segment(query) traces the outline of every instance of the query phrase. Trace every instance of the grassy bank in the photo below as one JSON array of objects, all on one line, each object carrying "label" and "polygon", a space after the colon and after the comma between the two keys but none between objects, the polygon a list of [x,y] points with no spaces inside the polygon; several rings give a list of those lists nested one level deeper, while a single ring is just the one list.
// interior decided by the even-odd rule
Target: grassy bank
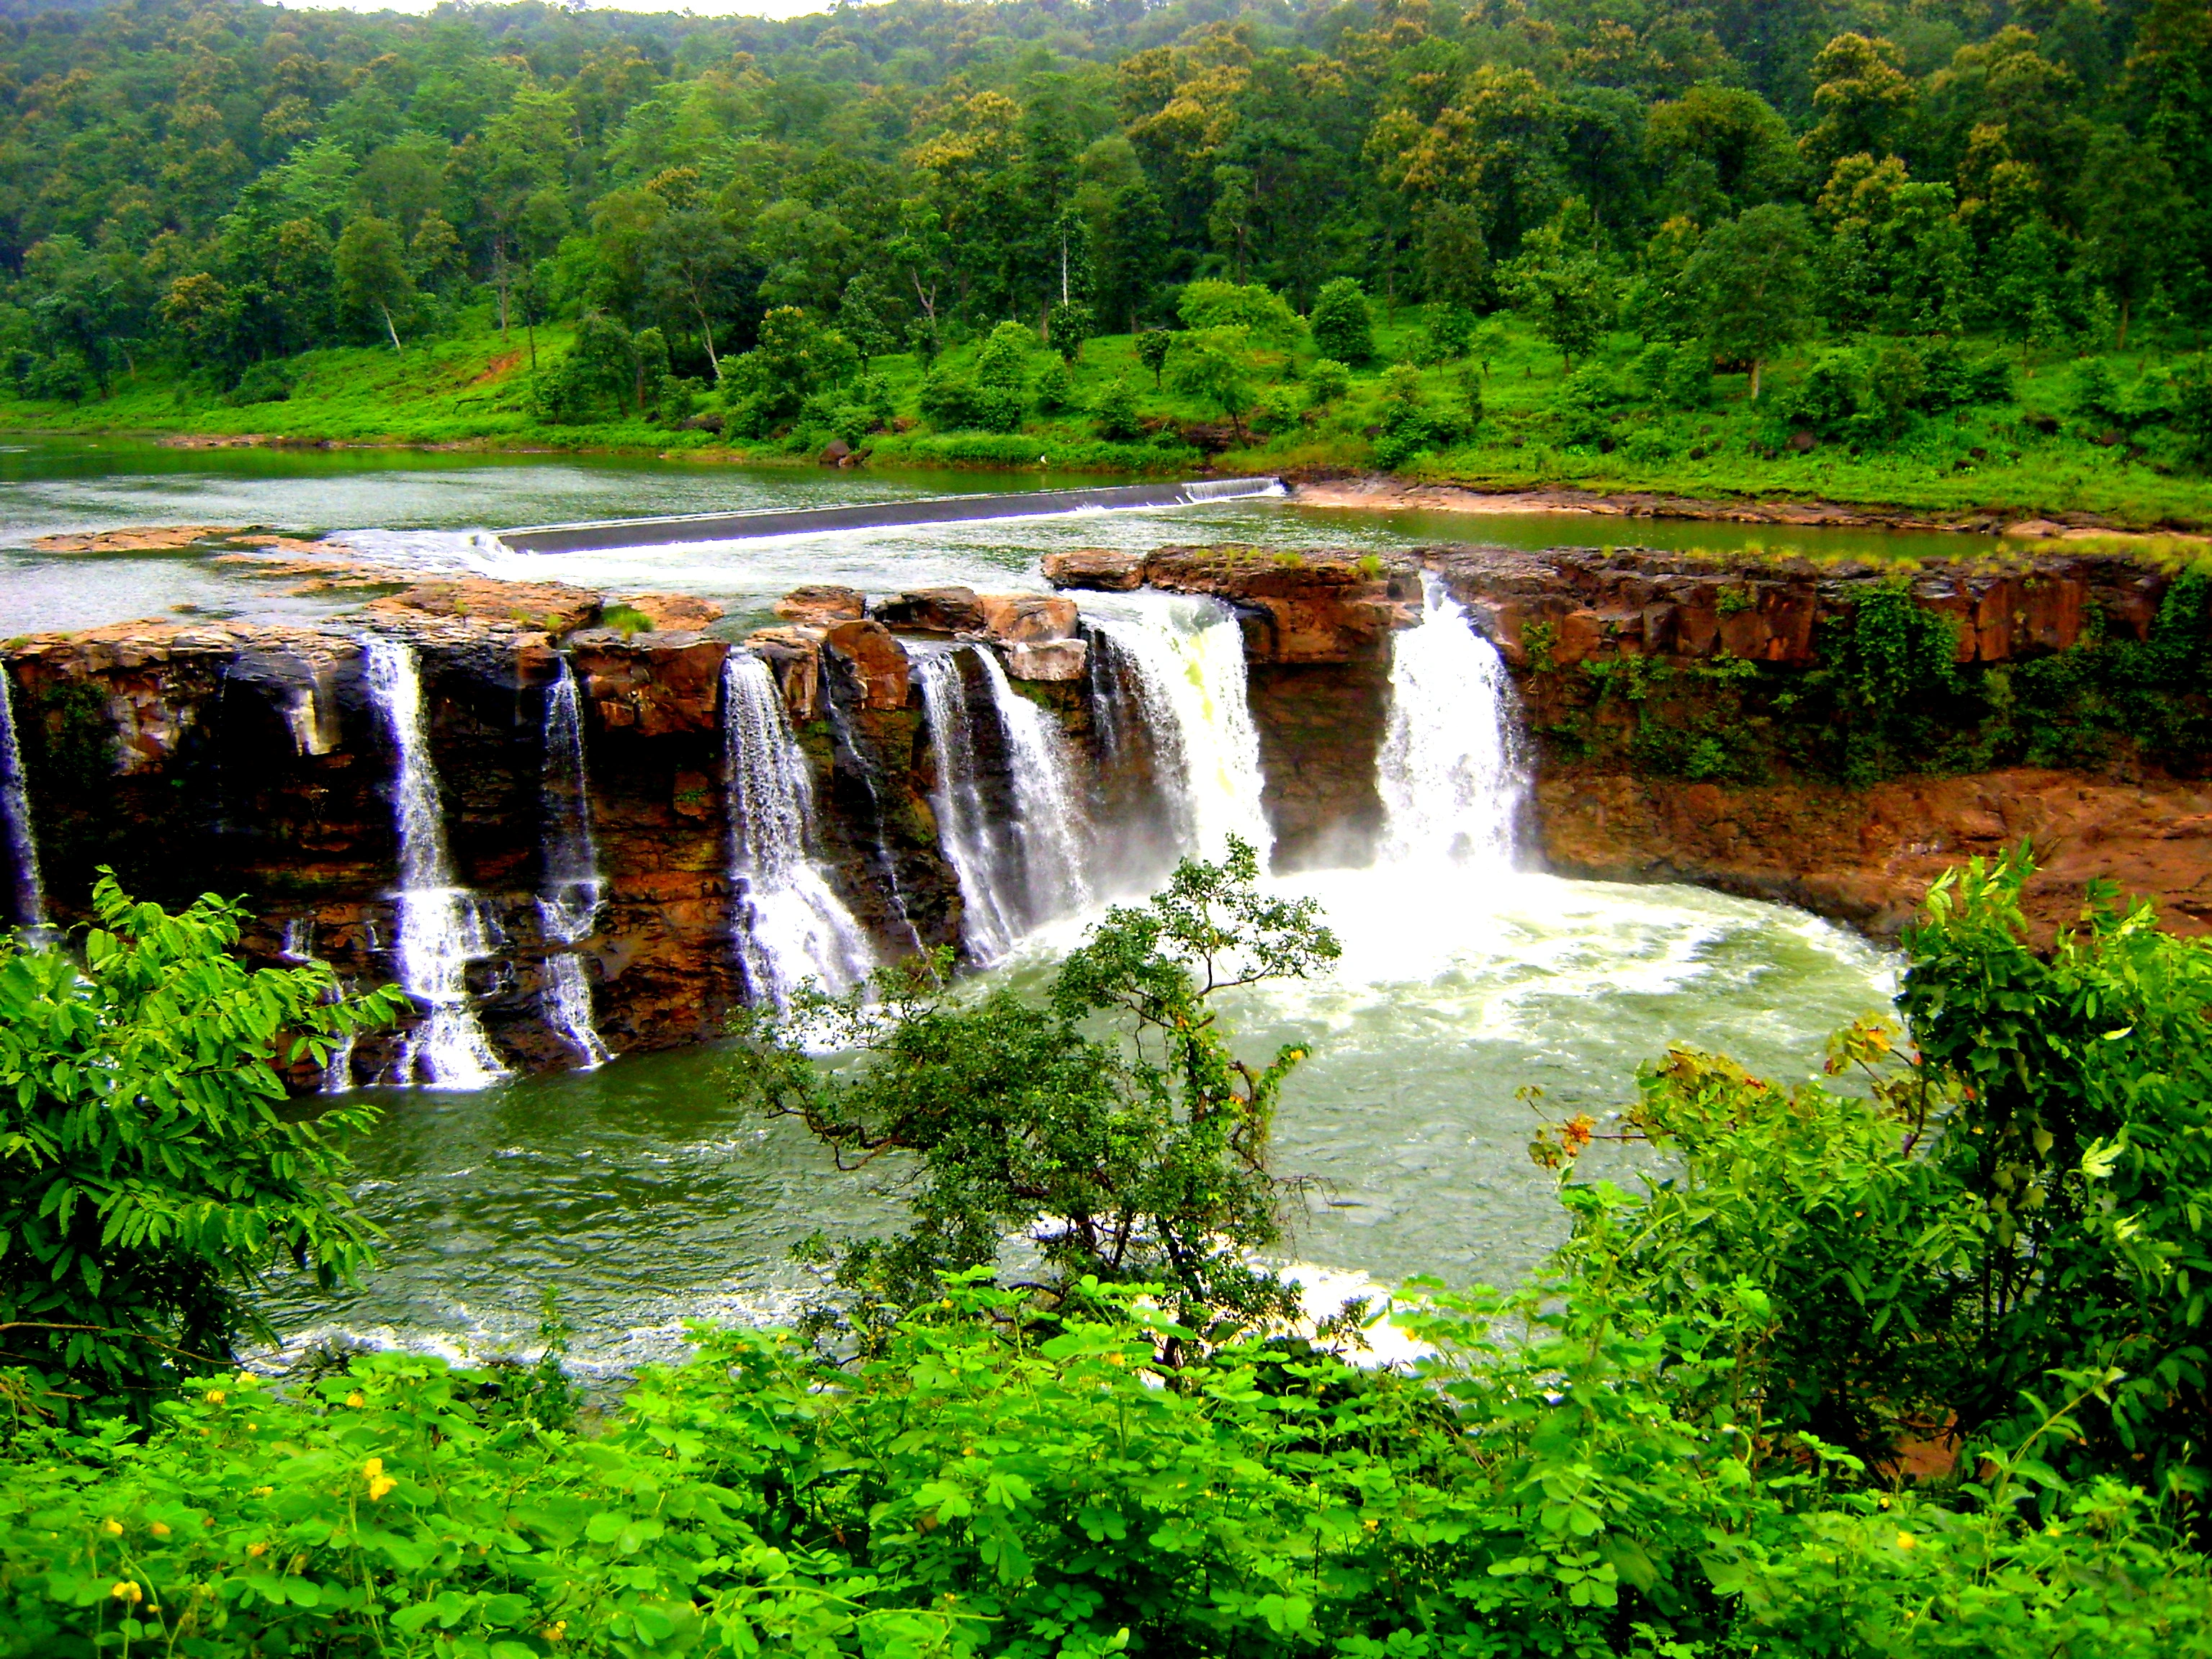
[{"label": "grassy bank", "polygon": [[[1811,349],[1769,369],[1761,401],[1752,403],[1746,375],[1717,375],[1684,404],[1650,394],[1639,380],[1643,341],[1618,332],[1571,375],[1558,353],[1511,319],[1496,319],[1469,358],[1419,368],[1412,394],[1421,410],[1406,438],[1407,375],[1388,383],[1390,367],[1419,356],[1425,320],[1418,307],[1377,323],[1376,359],[1354,368],[1340,396],[1320,395],[1310,345],[1250,353],[1237,422],[1146,368],[1127,334],[1088,341],[1059,408],[1042,409],[1038,392],[1055,357],[1032,353],[1025,416],[1018,431],[939,430],[921,414],[925,367],[908,353],[874,359],[894,419],[859,443],[862,462],[877,466],[1154,475],[1200,471],[1392,474],[1408,480],[1507,491],[1568,486],[1599,491],[1649,491],[1716,501],[1796,498],[1948,514],[2091,514],[2123,527],[2197,529],[2212,524],[2212,482],[2163,426],[2123,430],[2081,408],[2085,362],[2009,360],[2009,394],[1935,413],[1908,413],[1872,438],[1813,430],[1804,413],[1819,353]],[[143,432],[198,439],[645,453],[750,465],[811,465],[833,434],[807,424],[769,440],[735,442],[672,417],[556,424],[537,410],[534,378],[561,362],[574,338],[567,325],[501,334],[488,323],[404,349],[362,346],[310,351],[291,359],[288,395],[242,403],[176,369],[149,366],[118,381],[106,397],[75,404],[0,399],[0,428],[74,433]],[[1131,442],[1103,438],[1093,412],[1117,380],[1131,388],[1146,435]],[[2133,353],[2098,360],[2120,387],[2160,386],[2168,360]],[[957,377],[972,368],[980,348],[973,341],[946,351],[937,372]],[[693,416],[721,412],[715,388],[695,385],[684,400]],[[1480,417],[1468,428],[1470,388],[1480,397]]]}]

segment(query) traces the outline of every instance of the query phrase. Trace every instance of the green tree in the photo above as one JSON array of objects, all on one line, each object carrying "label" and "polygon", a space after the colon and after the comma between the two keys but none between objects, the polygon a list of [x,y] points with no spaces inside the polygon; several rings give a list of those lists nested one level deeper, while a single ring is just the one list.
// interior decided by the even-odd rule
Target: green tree
[{"label": "green tree", "polygon": [[374,1109],[359,1105],[309,1121],[287,1110],[280,1066],[307,1056],[320,1065],[343,1035],[389,1020],[405,1003],[395,989],[342,998],[326,966],[249,971],[232,954],[246,913],[209,896],[178,915],[130,900],[103,871],[81,963],[63,951],[0,940],[0,1356],[146,1406],[146,1395],[184,1373],[225,1365],[240,1338],[268,1334],[250,1292],[264,1273],[289,1262],[334,1288],[366,1264],[370,1235],[340,1180],[345,1163],[328,1132],[364,1127]]},{"label": "green tree", "polygon": [[1160,389],[1164,369],[1174,342],[1173,335],[1165,330],[1153,329],[1139,331],[1133,343],[1134,354],[1139,362],[1154,374],[1156,391]]},{"label": "green tree", "polygon": [[1765,364],[1774,356],[1803,337],[1811,324],[1814,240],[1801,209],[1765,204],[1708,230],[1689,265],[1686,277],[1705,306],[1708,341],[1717,356],[1750,362],[1750,398],[1758,401]]},{"label": "green tree", "polygon": [[390,222],[368,215],[349,222],[340,237],[333,258],[337,300],[342,307],[360,315],[373,313],[380,318],[396,353],[402,349],[392,313],[395,306],[404,307],[414,291],[398,230]]},{"label": "green tree", "polygon": [[1559,350],[1571,374],[1576,360],[1595,349],[1619,312],[1619,296],[1612,276],[1591,247],[1595,232],[1585,204],[1572,199],[1554,221],[1530,236],[1524,252],[1514,262],[1507,278],[1510,291],[1540,336]]},{"label": "green tree", "polygon": [[2135,143],[2124,130],[2100,129],[2081,170],[2077,214],[2082,228],[2081,264],[2118,307],[2118,325],[2113,348],[2124,351],[2133,310],[2154,289],[2170,265],[2176,225],[2186,222],[2188,208],[2176,187],[2172,169],[2153,148]]},{"label": "green tree", "polygon": [[1820,119],[1800,143],[1818,181],[1843,157],[1859,154],[1880,158],[1890,153],[1894,136],[1911,112],[1917,100],[1915,87],[1902,71],[1898,47],[1886,39],[1848,33],[1835,37],[1823,48],[1813,64],[1814,104]]},{"label": "green tree", "polygon": [[1176,391],[1214,405],[1230,421],[1241,443],[1247,438],[1243,415],[1254,400],[1243,331],[1224,328],[1185,331],[1173,337],[1176,348],[1170,360],[1170,380]]},{"label": "green tree", "polygon": [[1142,435],[1134,390],[1119,375],[1099,396],[1093,415],[1100,437],[1117,441],[1130,441]]},{"label": "green tree", "polygon": [[1357,367],[1374,356],[1371,319],[1367,300],[1357,280],[1340,276],[1322,286],[1308,319],[1316,349],[1322,356]]},{"label": "green tree", "polygon": [[890,301],[879,279],[870,271],[862,270],[848,280],[840,302],[837,327],[858,353],[863,370],[872,357],[891,350],[896,340],[890,321]]},{"label": "green tree", "polygon": [[[1262,895],[1253,848],[1237,842],[1220,865],[1187,860],[1146,908],[1115,908],[1059,969],[1041,1006],[1004,989],[981,999],[949,994],[927,970],[895,971],[843,1000],[803,993],[789,1016],[763,1007],[739,1018],[737,1053],[724,1075],[733,1099],[747,1109],[799,1118],[847,1167],[897,1152],[913,1161],[912,1226],[894,1238],[848,1243],[837,1258],[841,1285],[905,1306],[938,1297],[939,1273],[988,1267],[1010,1234],[1026,1235],[1044,1261],[1047,1296],[1064,1302],[1084,1279],[1166,1282],[1186,1323],[1202,1328],[1217,1317],[1280,1312],[1285,1290],[1243,1257],[1279,1236],[1279,1184],[1267,1166],[1267,1145],[1280,1087],[1305,1053],[1292,1044],[1259,1065],[1236,1057],[1214,999],[1235,987],[1318,970],[1339,954],[1312,902]],[[806,1046],[822,1035],[860,1063],[827,1073]]]}]

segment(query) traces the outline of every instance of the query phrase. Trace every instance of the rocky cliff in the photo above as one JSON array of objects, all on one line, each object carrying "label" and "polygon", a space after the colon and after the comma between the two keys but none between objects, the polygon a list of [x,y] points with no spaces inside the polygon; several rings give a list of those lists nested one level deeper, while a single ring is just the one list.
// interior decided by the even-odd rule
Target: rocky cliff
[{"label": "rocky cliff", "polygon": [[[474,894],[488,938],[468,981],[494,1047],[520,1067],[574,1063],[544,1016],[549,956],[579,958],[602,1036],[617,1053],[710,1038],[743,998],[726,665],[749,651],[772,673],[818,806],[811,855],[879,957],[962,942],[963,897],[933,804],[943,784],[916,665],[939,651],[990,652],[1005,672],[996,692],[969,657],[957,681],[976,739],[963,775],[991,813],[1016,810],[996,696],[1009,686],[1056,720],[1075,758],[1081,810],[1120,844],[1164,855],[1158,738],[1141,720],[1130,670],[1065,593],[1152,588],[1219,599],[1240,623],[1279,868],[1364,860],[1382,819],[1376,764],[1389,719],[1393,635],[1419,619],[1425,583],[1457,597],[1514,671],[1536,768],[1536,835],[1553,868],[1611,878],[1685,879],[1801,903],[1883,935],[1895,931],[1946,865],[2028,836],[2046,860],[2035,912],[2046,928],[2070,919],[2084,878],[2109,873],[2189,932],[2212,927],[2212,714],[2204,700],[2212,635],[2203,580],[2117,558],[2064,556],[1893,572],[1789,563],[1717,565],[1656,554],[1441,547],[1394,559],[1172,546],[1149,554],[1055,553],[1045,572],[1063,595],[798,589],[779,606],[782,625],[732,641],[695,601],[471,582],[400,585],[367,572],[363,614],[323,628],[164,622],[14,641],[3,650],[45,884],[57,921],[78,920],[96,866],[110,865],[131,890],[173,904],[210,890],[246,899],[257,957],[317,956],[358,982],[394,976],[394,747],[364,667],[365,631],[412,647],[456,880]],[[538,903],[546,881],[548,702],[564,672],[574,678],[604,902],[586,937],[549,940]],[[395,1052],[390,1037],[356,1055],[356,1076],[376,1077]]]}]

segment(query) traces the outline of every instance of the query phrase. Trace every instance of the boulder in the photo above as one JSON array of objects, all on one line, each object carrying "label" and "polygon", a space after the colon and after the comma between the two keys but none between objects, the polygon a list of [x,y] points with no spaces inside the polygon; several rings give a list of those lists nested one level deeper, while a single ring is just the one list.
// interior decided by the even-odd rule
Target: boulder
[{"label": "boulder", "polygon": [[774,603],[773,611],[779,617],[801,625],[826,628],[844,621],[861,619],[866,614],[866,598],[859,590],[842,586],[822,584],[797,586]]},{"label": "boulder", "polygon": [[643,616],[653,631],[695,631],[703,629],[725,615],[725,608],[715,601],[691,594],[650,592],[623,597],[615,601]]},{"label": "boulder", "polygon": [[872,619],[845,622],[827,630],[823,638],[823,649],[845,662],[859,681],[864,708],[877,711],[903,710],[908,700],[910,666],[905,650],[883,623]]},{"label": "boulder", "polygon": [[602,729],[652,738],[678,732],[712,732],[720,730],[720,683],[729,647],[726,641],[695,632],[641,632],[626,635],[608,629],[579,632],[571,641],[571,663],[583,696],[592,706]]},{"label": "boulder", "polygon": [[876,620],[888,628],[918,633],[947,635],[979,634],[985,631],[984,612],[975,591],[964,586],[948,586],[903,592],[879,603],[873,610]]},{"label": "boulder", "polygon": [[798,725],[818,719],[822,711],[820,647],[823,630],[816,628],[792,627],[757,630],[747,637],[744,647],[766,663],[778,684],[792,721]]},{"label": "boulder", "polygon": [[1071,639],[1076,633],[1079,612],[1074,601],[1055,596],[1026,593],[978,596],[976,602],[983,618],[981,632],[994,641],[1032,644]]},{"label": "boulder", "polygon": [[1047,553],[1041,561],[1043,577],[1055,588],[1116,592],[1132,591],[1144,585],[1145,561],[1143,554],[1108,549],[1079,549]]},{"label": "boulder", "polygon": [[999,648],[1010,678],[1030,681],[1067,682],[1082,678],[1088,665],[1088,644],[1080,639],[1060,639],[1034,642],[1018,641],[1001,643]]},{"label": "boulder", "polygon": [[568,633],[598,621],[602,605],[598,594],[558,583],[517,583],[482,577],[463,577],[416,583],[399,592],[371,602],[370,612],[403,620],[409,615],[520,623],[556,635]]}]

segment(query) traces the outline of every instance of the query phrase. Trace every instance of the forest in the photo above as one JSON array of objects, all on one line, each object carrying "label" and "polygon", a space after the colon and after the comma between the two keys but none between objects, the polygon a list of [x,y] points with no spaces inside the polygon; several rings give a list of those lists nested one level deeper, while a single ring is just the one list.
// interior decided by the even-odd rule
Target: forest
[{"label": "forest", "polygon": [[137,0],[118,6],[13,8],[0,23],[0,355],[13,422],[484,439],[568,428],[575,441],[816,452],[831,441],[894,457],[1172,465],[1208,451],[1406,470],[1490,449],[1505,471],[1813,478],[1833,493],[2097,504],[2187,522],[2212,443],[2212,391],[2201,357],[2212,285],[2212,17],[2194,0],[1722,3],[1073,4],[895,0],[786,21],[447,5],[424,18],[283,9],[231,0]]}]

